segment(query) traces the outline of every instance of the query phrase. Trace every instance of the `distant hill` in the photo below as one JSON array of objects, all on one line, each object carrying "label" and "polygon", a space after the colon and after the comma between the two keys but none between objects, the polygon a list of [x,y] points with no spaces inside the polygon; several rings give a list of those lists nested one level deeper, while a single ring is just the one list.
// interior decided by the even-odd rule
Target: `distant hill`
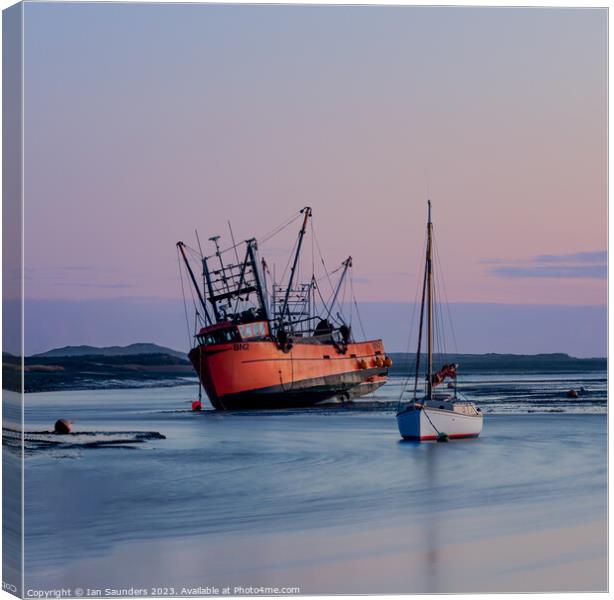
[{"label": "distant hill", "polygon": [[[547,373],[565,371],[598,371],[607,369],[607,358],[575,358],[563,353],[539,354],[532,355],[502,354],[488,353],[490,354],[462,354],[434,355],[434,367],[439,368],[443,362],[458,363],[462,372],[500,373],[507,372],[532,372]],[[398,374],[415,369],[415,354],[397,353],[389,354],[393,360],[392,374]],[[421,355],[421,369],[426,363],[426,355]]]},{"label": "distant hill", "polygon": [[[32,392],[85,389],[101,389],[147,387],[166,387],[172,385],[193,384],[196,380],[196,373],[185,355],[179,356],[163,353],[149,353],[143,354],[124,354],[116,355],[88,354],[77,356],[29,356],[24,359],[24,387],[26,392]],[[3,388],[19,392],[22,384],[22,364],[20,358],[3,354]]]},{"label": "distant hill", "polygon": [[127,356],[153,354],[163,354],[185,359],[187,354],[185,353],[151,343],[135,343],[125,346],[119,346],[97,347],[84,345],[76,346],[67,346],[50,350],[42,353],[32,355],[32,357],[72,357],[95,356]]}]

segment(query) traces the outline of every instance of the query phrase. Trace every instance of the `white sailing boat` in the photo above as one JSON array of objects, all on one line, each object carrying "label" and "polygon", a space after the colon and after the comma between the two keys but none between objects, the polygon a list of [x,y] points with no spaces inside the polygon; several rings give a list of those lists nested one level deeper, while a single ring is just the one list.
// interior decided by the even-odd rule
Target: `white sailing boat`
[{"label": "white sailing boat", "polygon": [[[431,219],[431,203],[429,199],[428,204],[427,246],[418,338],[414,392],[412,400],[400,408],[397,414],[397,422],[400,434],[404,439],[424,441],[429,440],[446,441],[450,439],[476,437],[481,433],[483,424],[483,414],[477,406],[458,393],[456,384],[447,392],[435,392],[434,388],[443,383],[447,377],[456,379],[457,364],[444,364],[437,372],[433,371],[434,286],[433,277],[433,227]],[[417,395],[425,305],[427,313],[427,358],[425,388],[425,396],[419,399]]]}]

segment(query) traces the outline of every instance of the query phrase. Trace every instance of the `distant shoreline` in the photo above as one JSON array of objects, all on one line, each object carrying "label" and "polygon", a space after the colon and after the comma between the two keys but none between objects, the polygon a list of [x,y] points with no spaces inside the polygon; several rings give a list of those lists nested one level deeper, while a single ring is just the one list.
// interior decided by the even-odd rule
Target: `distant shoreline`
[{"label": "distant shoreline", "polygon": [[[69,347],[67,356],[59,356],[60,349],[25,358],[25,393],[57,391],[170,387],[197,384],[196,374],[187,357],[180,352],[152,345],[136,344],[128,347],[97,348],[87,347]],[[529,373],[592,372],[607,370],[607,358],[575,358],[562,353],[529,355],[494,354],[463,354],[435,355],[436,365],[444,361],[458,363],[462,373],[480,373],[491,374],[520,372]],[[21,358],[3,353],[3,388],[18,393],[21,389]],[[403,376],[415,371],[415,354],[390,353],[393,363],[389,374],[393,376]],[[140,352],[146,346],[148,353],[131,353],[130,348]],[[100,354],[91,354],[98,350]],[[80,349],[86,354],[79,354]]]},{"label": "distant shoreline", "polygon": [[[607,370],[607,358],[575,358],[563,353],[525,355],[488,353],[489,354],[458,354],[434,355],[435,363],[447,362],[458,363],[462,372],[467,373],[499,373],[520,372],[551,373],[573,371],[585,372]],[[393,360],[392,374],[415,369],[416,359],[415,354],[397,353],[389,353]],[[424,364],[426,357],[422,355],[420,363]]]},{"label": "distant shoreline", "polygon": [[[158,353],[154,354],[62,356],[36,356],[26,357],[24,362],[25,372],[25,393],[56,391],[149,388],[197,384],[196,374],[187,358]],[[21,359],[4,353],[3,358],[3,389],[19,392],[21,388]]]}]

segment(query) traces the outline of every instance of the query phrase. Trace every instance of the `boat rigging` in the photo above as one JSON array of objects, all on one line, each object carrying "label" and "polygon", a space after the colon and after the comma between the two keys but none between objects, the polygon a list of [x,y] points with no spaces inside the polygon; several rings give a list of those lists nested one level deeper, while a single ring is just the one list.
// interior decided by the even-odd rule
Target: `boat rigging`
[{"label": "boat rigging", "polygon": [[[403,406],[401,397],[397,414],[397,422],[400,434],[404,439],[421,441],[428,440],[446,441],[453,438],[477,437],[483,429],[483,415],[480,409],[472,402],[466,399],[458,392],[457,385],[453,385],[453,393],[435,393],[433,389],[444,383],[446,378],[456,380],[458,364],[446,363],[435,373],[433,366],[433,350],[435,330],[435,297],[433,255],[433,225],[431,215],[431,200],[428,201],[427,238],[425,264],[422,288],[418,335],[414,389],[412,401]],[[420,363],[425,311],[426,311],[427,359],[425,378],[425,394],[423,398],[418,398],[418,385],[420,374]]]},{"label": "boat rigging", "polygon": [[[269,287],[267,262],[258,255],[258,242],[255,237],[236,244],[229,224],[233,245],[222,251],[217,234],[209,238],[216,248],[210,257],[192,251],[201,261],[203,283],[199,285],[188,255],[190,249],[182,242],[176,243],[191,283],[197,294],[196,319],[203,325],[196,333],[197,346],[190,351],[190,358],[215,408],[238,406],[258,407],[266,405],[304,405],[334,397],[349,399],[372,391],[384,383],[391,360],[385,356],[381,339],[355,343],[351,329],[339,312],[333,317],[340,296],[352,265],[351,256],[341,263],[339,279],[334,288],[322,257],[326,277],[331,285],[332,296],[328,302],[324,301],[314,270],[308,281],[299,281],[301,251],[313,210],[307,206],[300,211],[301,225],[289,262],[290,269],[287,281],[279,284],[273,279]],[[217,349],[221,351],[232,350],[234,358],[232,374],[226,364],[213,367],[219,361],[213,347],[233,343],[231,348]],[[264,237],[269,239],[297,220],[296,216]],[[223,254],[233,249],[236,261],[223,260]],[[249,377],[264,385],[252,389]],[[258,367],[247,367],[251,360],[259,362]],[[286,363],[285,355],[289,355],[290,365]],[[249,379],[238,380],[240,374]]]}]

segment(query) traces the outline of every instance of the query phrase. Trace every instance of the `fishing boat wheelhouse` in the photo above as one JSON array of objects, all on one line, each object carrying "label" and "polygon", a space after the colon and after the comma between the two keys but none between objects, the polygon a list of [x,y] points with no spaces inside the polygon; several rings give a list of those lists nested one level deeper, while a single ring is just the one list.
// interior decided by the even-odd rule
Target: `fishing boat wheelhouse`
[{"label": "fishing boat wheelhouse", "polygon": [[[188,354],[212,405],[217,409],[282,408],[310,405],[333,398],[347,400],[369,393],[385,383],[391,360],[385,354],[382,339],[355,342],[351,328],[334,309],[352,263],[351,256],[342,263],[339,280],[329,301],[324,301],[314,272],[308,282],[296,282],[301,250],[312,209],[307,207],[300,211],[302,222],[287,283],[267,285],[268,269],[264,260],[258,260],[258,242],[253,238],[220,251],[218,236],[211,237],[217,251],[211,256],[197,255],[202,265],[203,285],[199,285],[187,255],[187,246],[181,242],[177,244],[198,299],[196,316],[201,325],[195,336],[196,344]],[[224,254],[233,251],[235,262],[224,262]],[[239,254],[239,249],[244,251],[243,258]],[[322,300],[318,305],[316,295]]]}]

